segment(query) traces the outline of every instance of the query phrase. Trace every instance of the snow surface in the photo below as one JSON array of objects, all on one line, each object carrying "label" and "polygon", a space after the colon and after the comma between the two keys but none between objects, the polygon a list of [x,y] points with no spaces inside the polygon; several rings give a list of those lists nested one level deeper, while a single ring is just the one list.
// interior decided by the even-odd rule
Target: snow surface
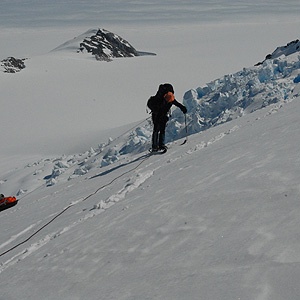
[{"label": "snow surface", "polygon": [[[79,1],[71,7],[69,1],[13,1],[0,2],[1,59],[8,56],[27,57],[26,68],[17,74],[0,74],[1,100],[0,193],[18,196],[19,204],[0,213],[0,299],[119,299],[124,299],[282,300],[300,299],[299,198],[299,115],[300,111],[299,54],[283,55],[254,67],[267,54],[298,38],[299,1],[213,1],[121,1]],[[91,28],[103,27],[123,37],[139,50],[154,52],[157,56],[115,60],[111,63],[97,62],[86,55],[50,50]],[[181,146],[185,136],[184,119],[180,111],[174,110],[168,126],[169,151],[163,155],[147,156],[151,129],[145,109],[146,101],[163,81],[174,84],[176,98],[188,107],[188,142]],[[98,24],[101,16],[104,24]]]},{"label": "snow surface", "polygon": [[[190,137],[187,145],[181,146],[176,142],[171,144],[171,148],[165,155],[146,158],[141,154],[124,158],[114,165],[102,168],[96,165],[85,175],[68,180],[65,172],[65,180],[50,187],[41,184],[32,194],[23,196],[16,207],[1,213],[1,251],[5,251],[28,237],[66,207],[71,206],[65,213],[23,245],[1,257],[1,294],[4,299],[40,299],[116,299],[297,299],[300,294],[298,279],[300,274],[299,263],[299,198],[298,117],[300,108],[299,97],[286,105],[277,104]],[[47,160],[26,167],[27,179],[32,180],[47,168]],[[60,169],[66,167],[68,162],[63,160],[56,162]],[[100,187],[128,172],[105,188]],[[12,281],[16,284],[13,289],[8,283]],[[100,188],[99,192],[84,199]]]}]

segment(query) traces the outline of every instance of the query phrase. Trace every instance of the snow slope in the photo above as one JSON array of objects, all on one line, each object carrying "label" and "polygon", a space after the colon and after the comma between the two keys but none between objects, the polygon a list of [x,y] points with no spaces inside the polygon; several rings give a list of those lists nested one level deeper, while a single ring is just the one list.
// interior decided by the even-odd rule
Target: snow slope
[{"label": "snow slope", "polygon": [[[298,280],[300,274],[299,263],[299,214],[298,201],[299,197],[298,118],[300,109],[298,96],[293,102],[276,104],[240,118],[191,136],[187,145],[180,146],[179,141],[171,144],[171,148],[165,155],[159,156],[128,155],[115,164],[102,168],[94,167],[86,175],[48,187],[42,185],[29,195],[22,198],[16,207],[1,213],[1,251],[5,251],[26,239],[63,210],[69,207],[63,214],[21,246],[1,256],[1,298],[6,299],[213,299],[270,299],[275,300],[298,299],[300,292]],[[39,165],[27,166],[32,172]],[[295,93],[300,91],[297,85]]]}]

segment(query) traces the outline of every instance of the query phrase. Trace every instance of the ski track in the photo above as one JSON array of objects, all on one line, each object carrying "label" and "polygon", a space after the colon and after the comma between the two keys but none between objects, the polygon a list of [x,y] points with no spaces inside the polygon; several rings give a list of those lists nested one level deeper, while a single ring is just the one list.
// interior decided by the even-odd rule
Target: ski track
[{"label": "ski track", "polygon": [[197,144],[194,148],[187,151],[186,154],[191,154],[209,146],[217,142],[222,139],[226,136],[239,129],[239,126],[236,125],[231,129],[227,131],[223,132],[212,138],[207,142],[201,141],[201,143]]},{"label": "ski track", "polygon": [[135,176],[134,180],[129,180],[127,184],[117,193],[111,196],[105,200],[101,200],[98,204],[94,205],[93,209],[91,210],[100,209],[105,210],[111,206],[112,205],[120,201],[125,198],[127,194],[133,191],[146,181],[149,178],[154,174],[155,170],[151,170],[144,173],[139,173]]},{"label": "ski track", "polygon": [[0,249],[4,248],[6,246],[17,239],[17,238],[21,236],[27,232],[35,226],[38,224],[36,223],[34,224],[33,224],[29,226],[25,229],[17,234],[12,236],[10,239],[0,245]]}]

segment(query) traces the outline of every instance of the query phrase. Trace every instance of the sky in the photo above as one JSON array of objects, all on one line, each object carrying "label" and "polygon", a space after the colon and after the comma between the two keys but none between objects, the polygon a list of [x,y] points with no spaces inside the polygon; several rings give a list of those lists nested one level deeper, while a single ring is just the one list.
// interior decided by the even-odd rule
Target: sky
[{"label": "sky", "polygon": [[[22,41],[24,45],[24,54],[33,55],[46,51],[50,51],[51,45],[47,42],[54,36],[63,42],[70,37],[72,33],[77,35],[87,30],[91,27],[108,27],[110,31],[124,29],[129,31],[155,27],[159,26],[162,31],[175,26],[192,27],[198,25],[209,28],[226,24],[253,24],[260,24],[260,29],[274,25],[275,32],[278,24],[282,25],[289,24],[291,29],[295,23],[299,23],[298,17],[300,12],[300,6],[299,1],[289,0],[283,2],[271,0],[263,1],[239,1],[235,0],[203,1],[155,0],[149,1],[109,1],[105,0],[99,1],[94,0],[84,1],[56,1],[34,1],[0,0],[0,28],[1,57],[8,55],[8,49],[13,53],[21,54],[20,47],[16,47],[17,40]],[[29,47],[22,38],[30,39],[34,35],[41,42],[33,41]]]},{"label": "sky", "polygon": [[249,18],[252,16],[272,18],[278,21],[279,13],[281,18],[296,16],[299,11],[299,2],[294,0],[282,1],[267,0],[263,1],[256,0],[252,1],[232,1],[228,0],[210,1],[199,1],[161,0],[131,1],[127,0],[121,1],[96,0],[82,1],[72,0],[56,1],[58,0],[48,1],[44,0],[40,1],[16,1],[2,0],[0,5],[1,11],[0,16],[1,18],[0,25],[6,27],[14,26],[18,27],[53,26],[84,24],[99,22],[107,24],[139,22],[144,23],[163,22],[168,23],[193,22],[205,22],[236,21]]}]

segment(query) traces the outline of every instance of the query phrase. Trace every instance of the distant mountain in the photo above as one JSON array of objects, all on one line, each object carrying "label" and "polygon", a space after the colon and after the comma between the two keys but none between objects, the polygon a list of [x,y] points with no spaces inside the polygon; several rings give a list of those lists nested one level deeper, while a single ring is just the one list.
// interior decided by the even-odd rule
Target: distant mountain
[{"label": "distant mountain", "polygon": [[[127,41],[118,35],[104,29],[91,29],[77,37],[62,44],[51,51],[52,52],[64,51],[68,52],[79,53],[86,53],[90,54],[95,57],[96,60],[103,61],[110,61],[115,58],[130,57],[142,56],[149,55],[157,55],[154,53],[146,52],[137,50]],[[8,57],[0,62],[0,71],[7,73],[15,73],[20,71],[25,68],[25,63],[23,62],[27,59],[21,59],[12,57]]]},{"label": "distant mountain", "polygon": [[263,62],[269,59],[274,59],[279,57],[282,55],[288,56],[296,52],[299,52],[300,50],[300,42],[298,39],[291,42],[284,46],[278,47],[276,49],[272,54],[268,54],[265,58],[265,60],[256,64],[255,66],[257,66],[263,64]]},{"label": "distant mountain", "polygon": [[84,39],[82,43],[80,43],[80,52],[86,51],[91,54],[95,56],[97,60],[108,60],[112,58],[123,57],[128,57],[139,56],[138,51],[134,47],[121,37],[113,33],[103,29],[99,29],[96,34],[93,35],[88,38]]},{"label": "distant mountain", "polygon": [[92,29],[74,39],[66,42],[53,50],[54,51],[70,50],[74,52],[81,53],[87,52],[94,56],[97,60],[104,61],[110,61],[114,58],[127,57],[132,57],[146,55],[155,55],[154,53],[144,52],[138,51],[127,41],[118,35],[107,30],[103,29]]}]

